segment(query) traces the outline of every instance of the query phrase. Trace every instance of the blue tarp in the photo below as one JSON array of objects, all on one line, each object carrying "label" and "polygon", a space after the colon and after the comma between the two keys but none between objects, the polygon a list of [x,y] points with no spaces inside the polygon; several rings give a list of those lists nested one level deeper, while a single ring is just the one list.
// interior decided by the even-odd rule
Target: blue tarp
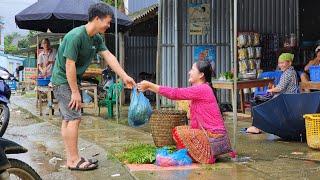
[{"label": "blue tarp", "polygon": [[315,93],[291,94],[282,94],[262,104],[256,106],[252,108],[253,118],[253,126],[257,127],[265,132],[276,135],[284,139],[289,140],[295,140],[300,141],[301,139],[305,139],[306,133],[305,126],[305,122],[303,116],[305,114],[311,114],[320,112],[320,92],[313,92]]}]

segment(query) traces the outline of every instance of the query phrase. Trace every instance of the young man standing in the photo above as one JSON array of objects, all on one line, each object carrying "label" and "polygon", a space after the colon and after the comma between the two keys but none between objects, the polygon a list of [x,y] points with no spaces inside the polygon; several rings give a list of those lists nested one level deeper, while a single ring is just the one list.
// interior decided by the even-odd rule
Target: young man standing
[{"label": "young man standing", "polygon": [[85,25],[75,28],[66,34],[58,50],[51,80],[54,87],[54,94],[58,102],[61,114],[63,119],[62,123],[61,132],[66,151],[67,163],[67,167],[72,170],[91,170],[98,167],[97,160],[83,158],[79,155],[78,146],[78,131],[81,118],[81,98],[79,88],[80,81],[83,74],[90,64],[97,52],[103,57],[108,65],[122,78],[124,83],[129,87],[135,86],[135,81],[125,73],[119,64],[115,56],[107,50],[102,38],[98,33],[104,33],[110,26],[113,14],[112,8],[103,3],[98,3],[93,5],[89,9],[89,22]]}]

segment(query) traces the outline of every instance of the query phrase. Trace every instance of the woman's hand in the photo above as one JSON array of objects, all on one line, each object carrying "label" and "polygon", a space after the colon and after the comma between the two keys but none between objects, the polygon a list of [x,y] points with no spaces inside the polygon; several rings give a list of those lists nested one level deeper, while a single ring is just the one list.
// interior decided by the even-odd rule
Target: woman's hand
[{"label": "woman's hand", "polygon": [[150,88],[150,84],[152,84],[148,81],[144,80],[139,83],[137,85],[138,90],[143,92],[149,89]]}]

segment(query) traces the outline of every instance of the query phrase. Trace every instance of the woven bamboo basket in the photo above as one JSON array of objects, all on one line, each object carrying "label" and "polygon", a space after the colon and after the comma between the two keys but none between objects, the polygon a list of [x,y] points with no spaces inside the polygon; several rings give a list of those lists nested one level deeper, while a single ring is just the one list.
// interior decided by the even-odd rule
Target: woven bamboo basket
[{"label": "woven bamboo basket", "polygon": [[150,119],[150,124],[152,136],[155,144],[158,147],[173,145],[175,145],[174,141],[172,137],[172,131],[174,127],[184,125],[186,124],[186,118],[187,120],[186,114],[188,114],[184,111],[178,110],[155,110],[152,115]]}]

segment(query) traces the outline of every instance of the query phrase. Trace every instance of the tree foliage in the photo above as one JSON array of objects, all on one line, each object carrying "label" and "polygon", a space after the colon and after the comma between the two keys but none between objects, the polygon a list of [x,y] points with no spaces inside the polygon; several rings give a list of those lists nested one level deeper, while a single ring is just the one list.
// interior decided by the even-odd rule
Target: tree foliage
[{"label": "tree foliage", "polygon": [[20,35],[19,33],[15,32],[4,37],[4,39],[5,53],[10,54],[17,54],[20,49],[27,48],[31,45],[31,39],[35,36],[36,32],[37,31],[29,31],[28,35],[26,36],[22,39],[18,41],[17,45],[14,45],[13,43],[14,39],[19,37]]}]

